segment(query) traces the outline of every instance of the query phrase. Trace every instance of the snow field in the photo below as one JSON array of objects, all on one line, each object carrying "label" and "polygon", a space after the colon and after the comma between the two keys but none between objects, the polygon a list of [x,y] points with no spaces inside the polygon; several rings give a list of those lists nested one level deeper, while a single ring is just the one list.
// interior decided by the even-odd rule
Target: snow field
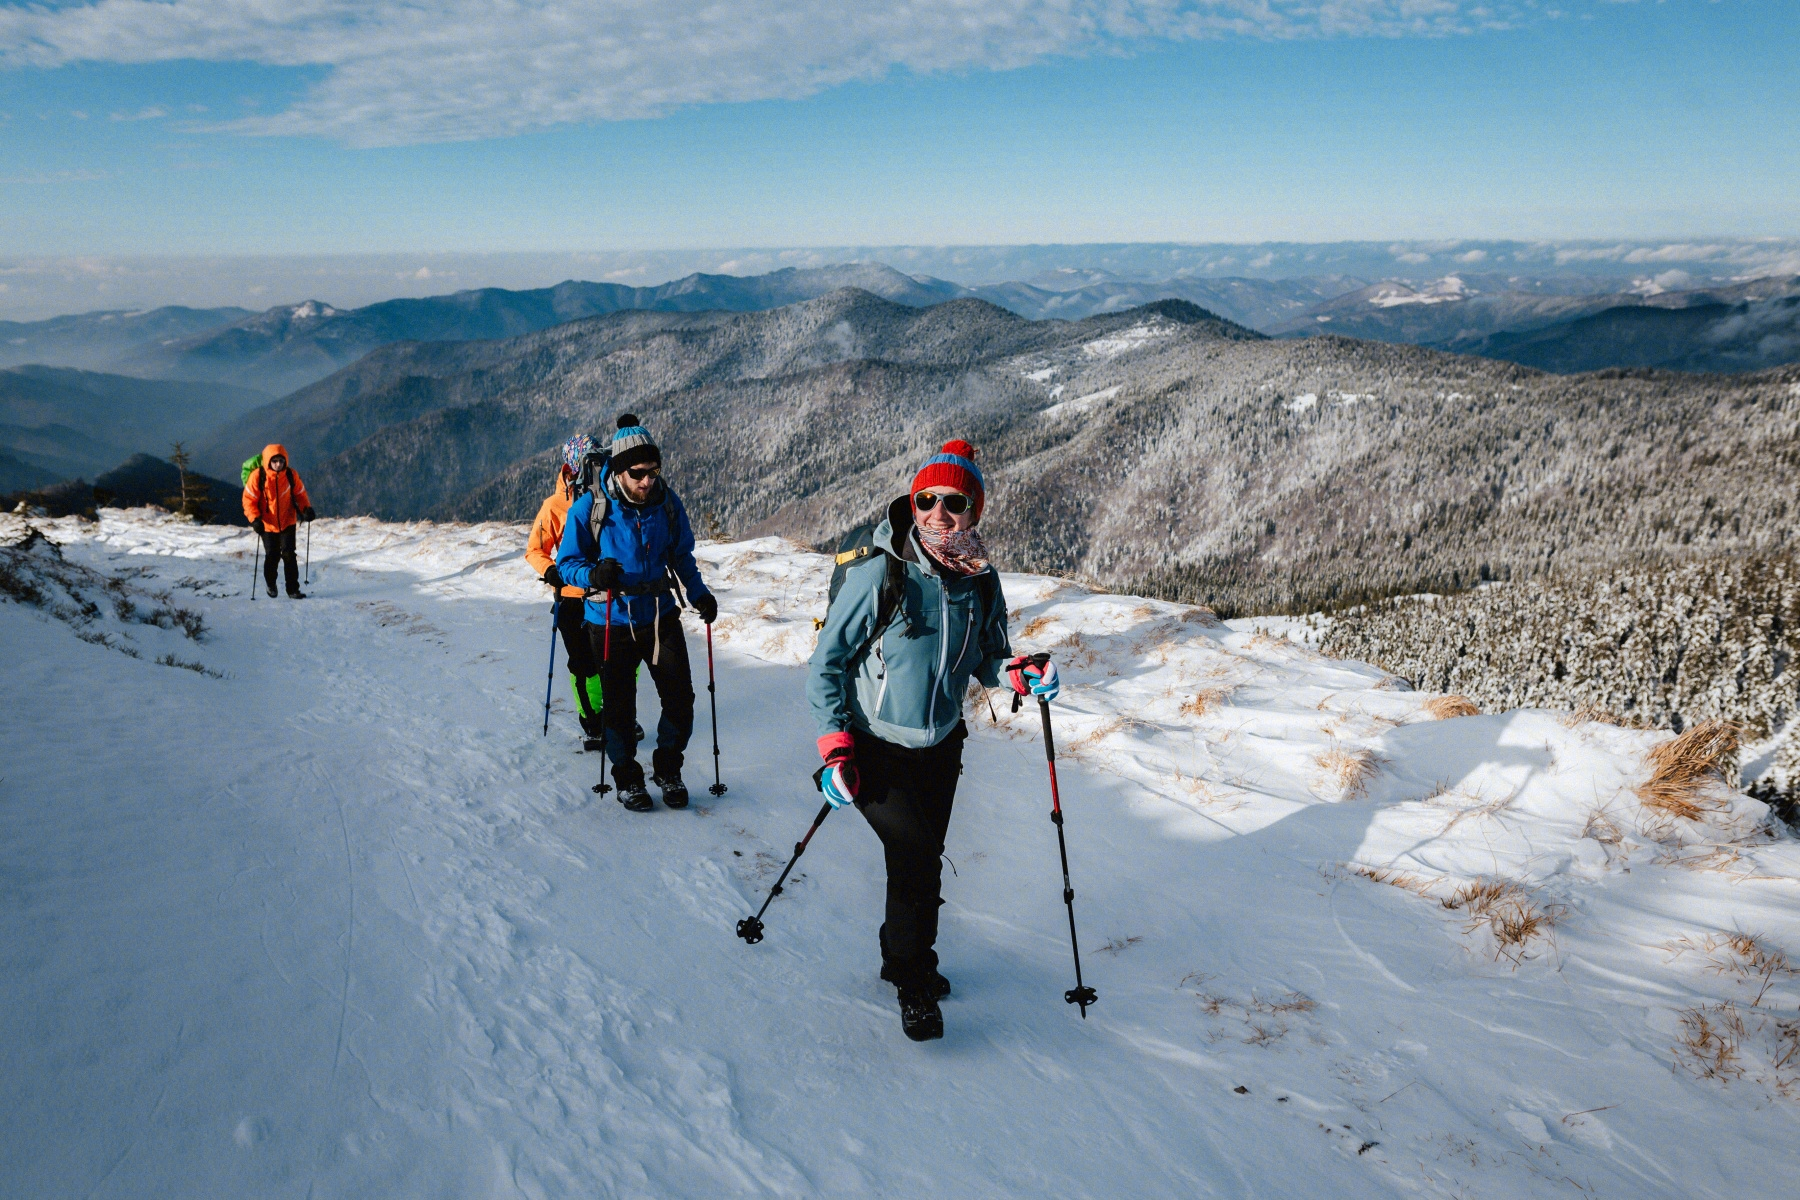
[{"label": "snow field", "polygon": [[[1757,803],[1719,786],[1702,820],[1673,820],[1636,800],[1657,735],[1540,711],[1436,719],[1430,701],[1380,672],[1185,606],[1098,593],[1061,579],[1005,577],[1016,648],[1055,655],[1065,682],[1054,712],[1085,971],[1101,998],[1085,1023],[1060,998],[1072,979],[1036,712],[1010,713],[1006,693],[971,697],[967,762],[951,832],[941,952],[955,987],[942,1044],[906,1043],[878,967],[880,846],[855,813],[833,814],[767,916],[768,941],[746,948],[730,930],[757,905],[818,805],[801,674],[823,606],[829,561],[776,539],[701,548],[723,612],[715,628],[727,797],[710,798],[705,695],[687,772],[695,808],[635,816],[590,793],[598,756],[579,755],[559,651],[551,737],[540,737],[549,604],[521,563],[523,527],[317,522],[311,600],[247,602],[249,536],[141,510],[37,523],[77,574],[87,569],[204,616],[204,636],[122,618],[109,599],[85,625],[0,602],[8,701],[0,731],[0,992],[16,1033],[5,1048],[0,1176],[14,1195],[1334,1195],[1777,1195],[1797,1164],[1789,1029],[1799,1000],[1782,949],[1800,946],[1800,855]],[[1501,935],[1534,912],[1538,928],[1516,941]],[[170,652],[204,670],[157,665]]]}]

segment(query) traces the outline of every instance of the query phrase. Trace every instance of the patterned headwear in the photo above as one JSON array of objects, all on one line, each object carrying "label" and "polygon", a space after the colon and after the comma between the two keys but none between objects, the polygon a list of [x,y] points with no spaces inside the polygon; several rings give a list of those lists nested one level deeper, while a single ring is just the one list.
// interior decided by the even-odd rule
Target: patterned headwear
[{"label": "patterned headwear", "polygon": [[984,505],[984,482],[980,469],[975,465],[976,449],[963,440],[952,440],[943,445],[940,452],[927,460],[912,480],[910,494],[915,494],[924,489],[936,486],[952,487],[968,496],[973,503],[974,523],[979,523]]},{"label": "patterned headwear", "polygon": [[635,414],[627,413],[618,416],[618,427],[611,444],[611,454],[613,469],[620,470],[643,463],[660,461],[660,451],[648,430],[639,423],[639,419]]},{"label": "patterned headwear", "polygon": [[578,434],[564,443],[562,449],[563,463],[577,478],[581,475],[587,456],[598,452],[598,446],[588,434]]}]

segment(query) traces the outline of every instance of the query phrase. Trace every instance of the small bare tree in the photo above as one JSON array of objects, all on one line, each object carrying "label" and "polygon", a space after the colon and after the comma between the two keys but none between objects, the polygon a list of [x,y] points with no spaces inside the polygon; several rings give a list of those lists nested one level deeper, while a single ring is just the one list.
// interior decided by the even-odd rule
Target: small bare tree
[{"label": "small bare tree", "polygon": [[173,444],[170,461],[179,472],[179,495],[164,498],[165,502],[175,514],[197,521],[203,520],[207,513],[207,490],[201,478],[188,470],[191,460],[182,441]]}]

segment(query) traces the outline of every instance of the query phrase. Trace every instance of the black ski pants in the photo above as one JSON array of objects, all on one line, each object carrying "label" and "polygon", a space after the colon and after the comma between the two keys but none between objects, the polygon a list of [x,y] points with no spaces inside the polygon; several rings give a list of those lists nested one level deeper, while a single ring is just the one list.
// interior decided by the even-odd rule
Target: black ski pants
[{"label": "black ski pants", "polygon": [[885,918],[879,935],[885,976],[902,986],[920,985],[939,965],[935,948],[941,904],[942,855],[959,776],[967,727],[961,723],[938,745],[921,749],[904,748],[857,729],[853,733],[859,788],[855,804],[883,843],[887,873]]},{"label": "black ski pants", "polygon": [[272,592],[276,586],[278,557],[285,568],[286,591],[290,594],[300,591],[300,574],[296,549],[298,524],[277,532],[264,531],[260,534],[265,552],[264,573],[265,583]]},{"label": "black ski pants", "polygon": [[606,628],[600,624],[587,623],[590,661],[603,662],[602,678],[606,751],[617,786],[624,787],[643,782],[644,772],[636,757],[636,673],[640,664],[651,676],[662,708],[652,759],[652,772],[664,778],[679,776],[684,760],[684,752],[693,732],[695,697],[686,642],[679,614],[670,612],[658,622],[612,625],[610,651],[605,646]]}]

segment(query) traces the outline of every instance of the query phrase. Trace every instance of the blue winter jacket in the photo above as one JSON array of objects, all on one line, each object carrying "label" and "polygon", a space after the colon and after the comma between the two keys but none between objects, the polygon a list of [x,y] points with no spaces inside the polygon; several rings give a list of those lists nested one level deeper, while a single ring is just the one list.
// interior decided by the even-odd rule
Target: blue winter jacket
[{"label": "blue winter jacket", "polygon": [[[603,469],[602,484],[610,500],[597,545],[589,526],[595,497],[585,492],[568,508],[557,560],[557,570],[567,584],[587,589],[594,569],[602,558],[613,558],[621,564],[624,586],[631,587],[662,582],[671,566],[690,600],[708,594],[693,555],[694,539],[684,506],[673,491],[660,481],[643,506],[625,502],[610,469]],[[614,595],[612,621],[619,624],[652,623],[660,609],[665,617],[680,607],[670,591],[653,594]],[[592,624],[603,624],[607,618],[604,594],[591,594],[585,605],[585,620]]]},{"label": "blue winter jacket", "polygon": [[896,745],[919,749],[940,743],[961,721],[970,676],[990,687],[998,686],[1001,667],[1010,657],[1006,607],[997,576],[990,580],[944,572],[919,547],[912,527],[909,497],[896,502],[874,533],[875,545],[900,556],[906,567],[900,610],[879,638],[872,641],[880,589],[886,572],[886,554],[873,554],[849,569],[837,598],[830,606],[810,666],[806,695],[820,736],[856,727]]}]

